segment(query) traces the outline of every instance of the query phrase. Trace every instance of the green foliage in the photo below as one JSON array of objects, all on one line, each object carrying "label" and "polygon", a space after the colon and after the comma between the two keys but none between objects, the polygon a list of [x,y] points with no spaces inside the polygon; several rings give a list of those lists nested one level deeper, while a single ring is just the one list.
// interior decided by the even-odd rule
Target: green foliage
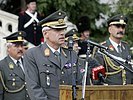
[{"label": "green foliage", "polygon": [[125,0],[127,1],[123,0],[119,0],[118,4],[117,2],[118,7],[117,5],[117,9],[115,13],[115,14],[120,13],[121,13],[127,16],[128,18],[128,24],[126,30],[126,34],[127,34],[124,39],[124,40],[128,42],[130,46],[133,46],[133,22],[132,24],[133,20],[133,4],[132,0]]},{"label": "green foliage", "polygon": [[[103,14],[107,14],[110,10],[109,6],[106,4],[101,4],[100,5],[99,0],[38,0],[38,10],[43,13],[44,13],[45,17],[46,16],[50,14],[59,9],[61,9],[66,12],[67,12],[67,14],[69,18],[69,20],[75,24],[76,24],[76,23],[80,17],[85,15],[89,17],[91,22],[90,21],[91,25],[92,33],[92,38],[96,38],[95,39],[99,37],[99,36],[103,37],[103,35],[107,35],[107,34],[106,30],[105,25],[102,25],[105,27],[101,27],[100,29],[97,28],[95,24],[95,20],[97,19],[97,20],[101,18],[101,13]],[[99,40],[103,41],[105,39],[103,38],[101,39],[98,40],[101,41]]]}]

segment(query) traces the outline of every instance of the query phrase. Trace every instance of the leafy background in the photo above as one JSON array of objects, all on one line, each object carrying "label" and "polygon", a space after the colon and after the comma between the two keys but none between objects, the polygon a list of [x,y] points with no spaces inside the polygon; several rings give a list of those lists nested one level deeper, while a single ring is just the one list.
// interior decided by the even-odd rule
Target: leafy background
[{"label": "leafy background", "polygon": [[[89,17],[90,21],[92,34],[91,35],[91,39],[92,39],[97,42],[99,42],[103,41],[108,38],[109,34],[107,31],[107,25],[106,23],[107,19],[102,15],[112,16],[120,13],[124,14],[128,16],[129,22],[127,27],[126,34],[125,38],[122,40],[126,40],[129,44],[131,46],[133,46],[133,33],[132,35],[133,29],[133,22],[132,24],[133,18],[133,4],[132,0],[120,0],[115,4],[116,3],[108,4],[99,3],[99,0],[38,0],[38,10],[46,16],[47,16],[55,11],[60,9],[66,12],[69,18],[69,20],[75,24],[79,18],[80,17],[85,15]],[[102,19],[101,18],[105,20],[105,22],[103,23],[101,23],[100,27],[97,27],[96,24],[96,20]],[[113,12],[111,7],[115,7],[115,9]]]}]

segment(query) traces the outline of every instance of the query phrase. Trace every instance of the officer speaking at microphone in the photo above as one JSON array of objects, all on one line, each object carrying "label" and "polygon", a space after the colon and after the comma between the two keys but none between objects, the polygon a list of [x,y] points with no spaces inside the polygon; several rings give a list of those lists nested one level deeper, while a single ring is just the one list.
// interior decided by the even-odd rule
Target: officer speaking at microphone
[{"label": "officer speaking at microphone", "polygon": [[[84,72],[84,64],[78,62],[78,57],[75,51],[72,50],[71,52],[71,57],[70,54],[70,53],[68,49],[62,47],[65,41],[65,30],[67,26],[64,20],[65,16],[66,18],[66,14],[64,11],[58,10],[45,18],[41,21],[39,23],[42,27],[42,29],[43,35],[46,41],[42,44],[36,47],[34,47],[30,49],[25,53],[24,58],[24,63],[25,73],[28,91],[29,95],[32,100],[59,100],[59,85],[72,85],[72,75],[73,75],[76,81],[76,84],[81,85],[82,83],[83,76]],[[70,60],[71,58],[72,56],[72,60]],[[89,80],[88,76],[87,79]],[[73,66],[73,71],[72,69]]]},{"label": "officer speaking at microphone", "polygon": [[23,54],[23,44],[24,38],[26,35],[26,33],[22,31],[17,31],[19,32],[16,32],[6,37],[3,38],[6,39],[7,43],[7,54],[8,54],[4,59],[0,61],[0,100],[30,100],[29,96],[28,96],[26,87],[24,72],[22,56]]}]

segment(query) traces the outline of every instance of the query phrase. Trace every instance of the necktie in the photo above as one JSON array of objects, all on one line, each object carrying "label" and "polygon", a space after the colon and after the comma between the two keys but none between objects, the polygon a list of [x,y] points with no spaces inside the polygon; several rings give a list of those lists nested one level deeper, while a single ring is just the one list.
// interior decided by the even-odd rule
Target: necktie
[{"label": "necktie", "polygon": [[116,47],[118,48],[118,52],[120,55],[121,57],[122,49],[121,51],[121,46],[119,45]]},{"label": "necktie", "polygon": [[57,51],[54,52],[54,53],[57,58],[60,64],[61,60],[60,57],[60,53]]},{"label": "necktie", "polygon": [[16,61],[18,62],[16,64],[20,74],[23,75],[24,78],[24,73],[20,65],[20,61]]}]

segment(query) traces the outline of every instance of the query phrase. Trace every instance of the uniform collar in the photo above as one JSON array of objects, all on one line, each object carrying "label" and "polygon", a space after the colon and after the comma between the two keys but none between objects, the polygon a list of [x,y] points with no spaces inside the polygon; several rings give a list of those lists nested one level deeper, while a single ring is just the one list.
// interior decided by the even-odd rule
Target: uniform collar
[{"label": "uniform collar", "polygon": [[121,47],[121,42],[118,44],[115,42],[110,38],[109,39],[110,41],[113,46],[118,53],[118,45],[120,45]]},{"label": "uniform collar", "polygon": [[58,51],[60,54],[60,47],[56,50],[46,43],[46,44],[54,54],[55,51]]},{"label": "uniform collar", "polygon": [[9,55],[11,59],[12,59],[15,64],[17,63],[18,60],[22,65],[22,60],[21,59],[17,60],[12,57]]}]

